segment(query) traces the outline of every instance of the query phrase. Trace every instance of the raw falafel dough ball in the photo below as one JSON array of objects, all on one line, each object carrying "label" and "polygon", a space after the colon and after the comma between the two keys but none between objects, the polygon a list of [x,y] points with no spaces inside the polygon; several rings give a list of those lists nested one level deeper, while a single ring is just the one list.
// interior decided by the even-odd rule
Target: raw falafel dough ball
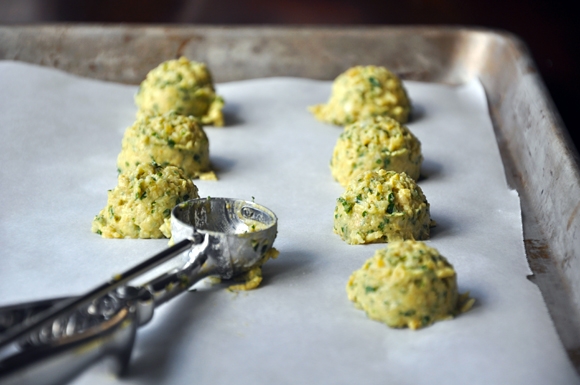
[{"label": "raw falafel dough ball", "polygon": [[176,204],[192,199],[198,198],[198,189],[182,170],[174,166],[163,166],[148,164],[141,164],[127,172],[118,176],[118,184],[113,190],[109,190],[107,204],[94,219],[92,225],[92,231],[106,238],[162,238],[171,236],[170,217],[171,211]]},{"label": "raw falafel dough ball", "polygon": [[346,190],[337,200],[337,204],[334,213],[334,232],[349,244],[361,244],[402,240],[423,240],[429,237],[431,221],[429,210],[430,206],[421,189],[412,178],[403,173],[398,173],[381,169],[376,171],[367,171],[351,181]]},{"label": "raw falafel dough ball", "polygon": [[338,138],[330,165],[332,175],[341,185],[346,186],[350,180],[365,171],[384,169],[389,171],[404,172],[416,181],[419,177],[421,165],[423,158],[421,152],[421,143],[410,131],[407,127],[388,117],[377,117],[360,121],[347,126]]},{"label": "raw falafel dough ball", "polygon": [[209,149],[209,141],[198,120],[191,116],[183,116],[172,111],[159,116],[140,116],[133,125],[127,128],[122,141],[122,149],[117,160],[118,171],[122,173],[141,164],[155,163],[161,165],[173,165],[183,169],[187,177],[192,178],[203,177],[207,179],[215,179],[215,174],[210,170]]},{"label": "raw falafel dough ball", "polygon": [[220,126],[224,124],[222,110],[224,103],[223,98],[216,95],[211,74],[205,64],[189,60],[184,57],[174,60],[170,60],[162,63],[147,74],[146,78],[140,85],[135,101],[139,109],[138,116],[147,115],[158,115],[173,110],[182,115],[191,115],[197,117],[203,124]]},{"label": "raw falafel dough ball", "polygon": [[327,104],[314,105],[309,108],[318,120],[325,122],[343,126],[360,120],[377,116],[388,116],[402,123],[407,123],[411,109],[411,104],[406,91],[400,79],[386,68],[378,66],[357,66],[349,69],[337,77],[333,83],[331,96]]},{"label": "raw falafel dough ball", "polygon": [[452,265],[436,250],[419,241],[398,241],[389,244],[387,248],[379,250],[358,270],[351,275],[346,288],[348,298],[355,303],[355,306],[365,311],[368,317],[396,328],[406,327],[417,329],[441,320],[451,319],[459,313],[466,311],[472,307],[474,300],[469,298],[469,294],[458,295],[456,273]]}]

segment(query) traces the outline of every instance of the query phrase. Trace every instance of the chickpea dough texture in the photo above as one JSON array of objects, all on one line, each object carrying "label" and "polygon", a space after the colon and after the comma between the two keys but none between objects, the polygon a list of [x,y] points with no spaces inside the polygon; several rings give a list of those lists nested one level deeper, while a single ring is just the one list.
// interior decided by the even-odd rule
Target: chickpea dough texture
[{"label": "chickpea dough texture", "polygon": [[452,265],[436,250],[419,241],[397,241],[389,244],[387,248],[379,250],[358,270],[351,275],[346,288],[348,298],[355,303],[355,306],[365,311],[368,317],[396,328],[408,327],[412,329],[416,329],[427,326],[437,321],[450,319],[460,313],[467,311],[473,306],[474,300],[469,298],[469,293],[458,295],[456,273]]},{"label": "chickpea dough texture", "polygon": [[279,255],[279,251],[272,247],[263,255],[262,259],[259,263],[246,273],[240,277],[236,277],[236,281],[241,281],[241,283],[235,284],[228,287],[228,290],[233,291],[245,291],[252,290],[258,287],[263,280],[262,267],[269,259],[276,259]]},{"label": "chickpea dough texture", "polygon": [[324,122],[342,126],[353,123],[359,120],[380,116],[388,116],[402,123],[407,123],[411,109],[411,104],[406,91],[400,79],[386,68],[377,66],[357,66],[349,69],[337,77],[333,83],[331,96],[327,103],[308,107],[317,119]]},{"label": "chickpea dough texture", "polygon": [[118,175],[118,184],[113,190],[109,190],[107,204],[94,219],[92,225],[92,231],[106,238],[162,238],[171,236],[170,218],[171,210],[178,203],[199,197],[197,188],[190,179],[186,177],[182,170],[174,166],[163,166],[148,164],[141,164],[126,173]]},{"label": "chickpea dough texture", "polygon": [[395,241],[400,240],[423,240],[429,237],[431,222],[428,202],[421,189],[412,178],[403,173],[398,173],[381,169],[377,171],[367,171],[351,181],[343,194],[337,199],[337,203],[334,213],[334,232],[349,244],[360,244]]},{"label": "chickpea dough texture", "polygon": [[170,60],[162,63],[147,74],[146,78],[140,85],[135,101],[139,109],[138,116],[147,115],[159,115],[173,110],[182,115],[191,115],[196,117],[205,125],[223,126],[224,122],[222,111],[224,104],[223,98],[216,95],[210,71],[205,64],[189,60],[184,57],[174,60]]},{"label": "chickpea dough texture", "polygon": [[173,165],[183,169],[187,177],[192,178],[215,179],[215,174],[210,170],[209,149],[209,141],[198,120],[191,116],[179,115],[172,111],[158,116],[141,116],[126,130],[122,142],[122,149],[117,160],[118,172],[123,173],[141,164],[154,163],[161,165]]},{"label": "chickpea dough texture", "polygon": [[345,186],[354,178],[363,172],[373,170],[384,169],[389,171],[404,172],[416,181],[419,177],[421,165],[423,158],[421,151],[421,143],[410,131],[407,127],[388,117],[377,117],[370,119],[362,120],[347,126],[339,137],[335,146],[330,165],[332,175],[341,185]]}]

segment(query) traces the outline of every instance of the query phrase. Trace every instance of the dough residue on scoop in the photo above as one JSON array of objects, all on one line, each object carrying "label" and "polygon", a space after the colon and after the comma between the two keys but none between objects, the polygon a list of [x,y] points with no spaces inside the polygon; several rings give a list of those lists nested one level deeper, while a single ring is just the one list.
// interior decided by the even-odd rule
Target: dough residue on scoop
[{"label": "dough residue on scoop", "polygon": [[232,285],[228,287],[228,290],[233,291],[245,291],[254,289],[258,287],[262,281],[263,277],[262,272],[262,266],[270,259],[276,259],[279,255],[279,251],[273,247],[264,253],[264,254],[260,262],[256,266],[252,268],[246,273],[240,276],[235,278],[236,281],[242,281],[242,283]]}]

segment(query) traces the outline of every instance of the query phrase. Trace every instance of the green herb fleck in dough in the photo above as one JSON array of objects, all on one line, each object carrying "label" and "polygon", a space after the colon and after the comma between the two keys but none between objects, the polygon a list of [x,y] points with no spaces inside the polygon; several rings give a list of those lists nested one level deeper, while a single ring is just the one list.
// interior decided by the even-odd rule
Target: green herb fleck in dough
[{"label": "green herb fleck in dough", "polygon": [[308,108],[318,120],[342,126],[361,120],[381,116],[391,117],[402,123],[406,123],[411,111],[411,103],[403,84],[397,76],[384,67],[374,66],[357,66],[349,69],[337,77],[334,81],[330,98],[326,104],[319,104]]},{"label": "green herb fleck in dough", "polygon": [[173,165],[182,169],[189,178],[216,179],[215,175],[211,170],[209,155],[209,142],[206,134],[197,119],[191,116],[185,116],[179,115],[174,112],[169,112],[158,116],[140,116],[125,132],[122,142],[122,149],[117,160],[117,164],[122,173],[127,172],[143,163],[150,163],[154,166],[163,165]]},{"label": "green herb fleck in dough", "polygon": [[389,171],[404,172],[415,180],[419,179],[421,166],[423,159],[420,142],[407,127],[388,117],[377,117],[358,121],[345,127],[343,134],[337,140],[330,163],[331,174],[341,185],[345,186],[363,172],[382,169]]},{"label": "green herb fleck in dough", "polygon": [[[183,196],[198,197],[197,188],[190,179],[186,177],[182,170],[174,166],[163,166],[144,163],[123,173],[118,175],[118,184],[114,189],[109,191],[107,205],[94,219],[92,225],[92,231],[106,238],[154,238],[171,237],[169,218],[170,213],[175,204],[175,200]],[[108,216],[104,215],[108,212]]]},{"label": "green herb fleck in dough", "polygon": [[429,211],[429,204],[421,189],[416,182],[404,173],[381,170],[375,171],[369,171],[360,175],[349,184],[343,194],[338,198],[334,213],[334,231],[345,241],[350,244],[361,244],[377,242],[388,242],[396,240],[420,240],[429,238],[431,222]]},{"label": "green herb fleck in dough", "polygon": [[135,101],[139,109],[138,116],[152,116],[174,111],[182,115],[197,117],[204,125],[223,126],[224,120],[222,111],[224,104],[223,98],[216,95],[211,74],[209,70],[205,64],[189,60],[184,57],[174,60],[170,60],[162,63],[147,74],[146,78],[141,84],[135,97]]},{"label": "green herb fleck in dough", "polygon": [[[458,295],[456,274],[452,265],[436,250],[419,241],[397,241],[389,244],[387,248],[377,250],[372,258],[366,261],[360,269],[352,273],[346,287],[348,298],[359,308],[365,311],[368,317],[396,328],[408,327],[414,329],[425,327],[437,321],[450,319],[459,314],[468,310],[473,306],[474,300],[469,298],[469,293]],[[421,285],[413,284],[418,280],[423,281]]]}]

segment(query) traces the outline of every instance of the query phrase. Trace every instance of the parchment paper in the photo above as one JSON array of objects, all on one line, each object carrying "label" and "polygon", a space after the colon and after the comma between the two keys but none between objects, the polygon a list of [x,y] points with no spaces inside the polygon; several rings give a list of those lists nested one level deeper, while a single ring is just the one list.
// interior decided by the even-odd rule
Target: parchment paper
[{"label": "parchment paper", "polygon": [[[157,310],[152,322],[139,331],[129,374],[120,380],[109,374],[105,364],[97,364],[74,381],[79,384],[129,383],[134,384],[567,384],[579,382],[552,325],[538,288],[525,278],[531,273],[524,254],[520,208],[517,193],[508,189],[481,85],[476,80],[458,88],[414,82],[405,83],[416,109],[410,128],[421,141],[425,159],[420,184],[430,202],[432,216],[438,223],[428,243],[444,254],[457,269],[460,292],[469,291],[477,301],[471,312],[418,331],[391,328],[369,319],[349,302],[344,289],[349,275],[384,244],[349,246],[332,232],[333,208],[343,188],[332,179],[328,165],[340,128],[316,122],[305,107],[327,101],[332,83],[294,78],[273,78],[220,84],[217,91],[226,99],[227,128],[207,128],[212,159],[220,181],[195,181],[202,195],[251,199],[272,209],[279,216],[279,234],[274,246],[281,252],[278,259],[265,264],[263,285],[257,290],[235,294],[218,287],[184,295]],[[136,87],[83,79],[49,69],[10,62],[0,62],[0,245],[0,305],[49,297],[80,294],[165,247],[167,240],[109,240],[90,232],[91,220],[106,203],[106,191],[116,185],[116,160],[125,128],[133,123],[136,108],[132,102]]]}]

